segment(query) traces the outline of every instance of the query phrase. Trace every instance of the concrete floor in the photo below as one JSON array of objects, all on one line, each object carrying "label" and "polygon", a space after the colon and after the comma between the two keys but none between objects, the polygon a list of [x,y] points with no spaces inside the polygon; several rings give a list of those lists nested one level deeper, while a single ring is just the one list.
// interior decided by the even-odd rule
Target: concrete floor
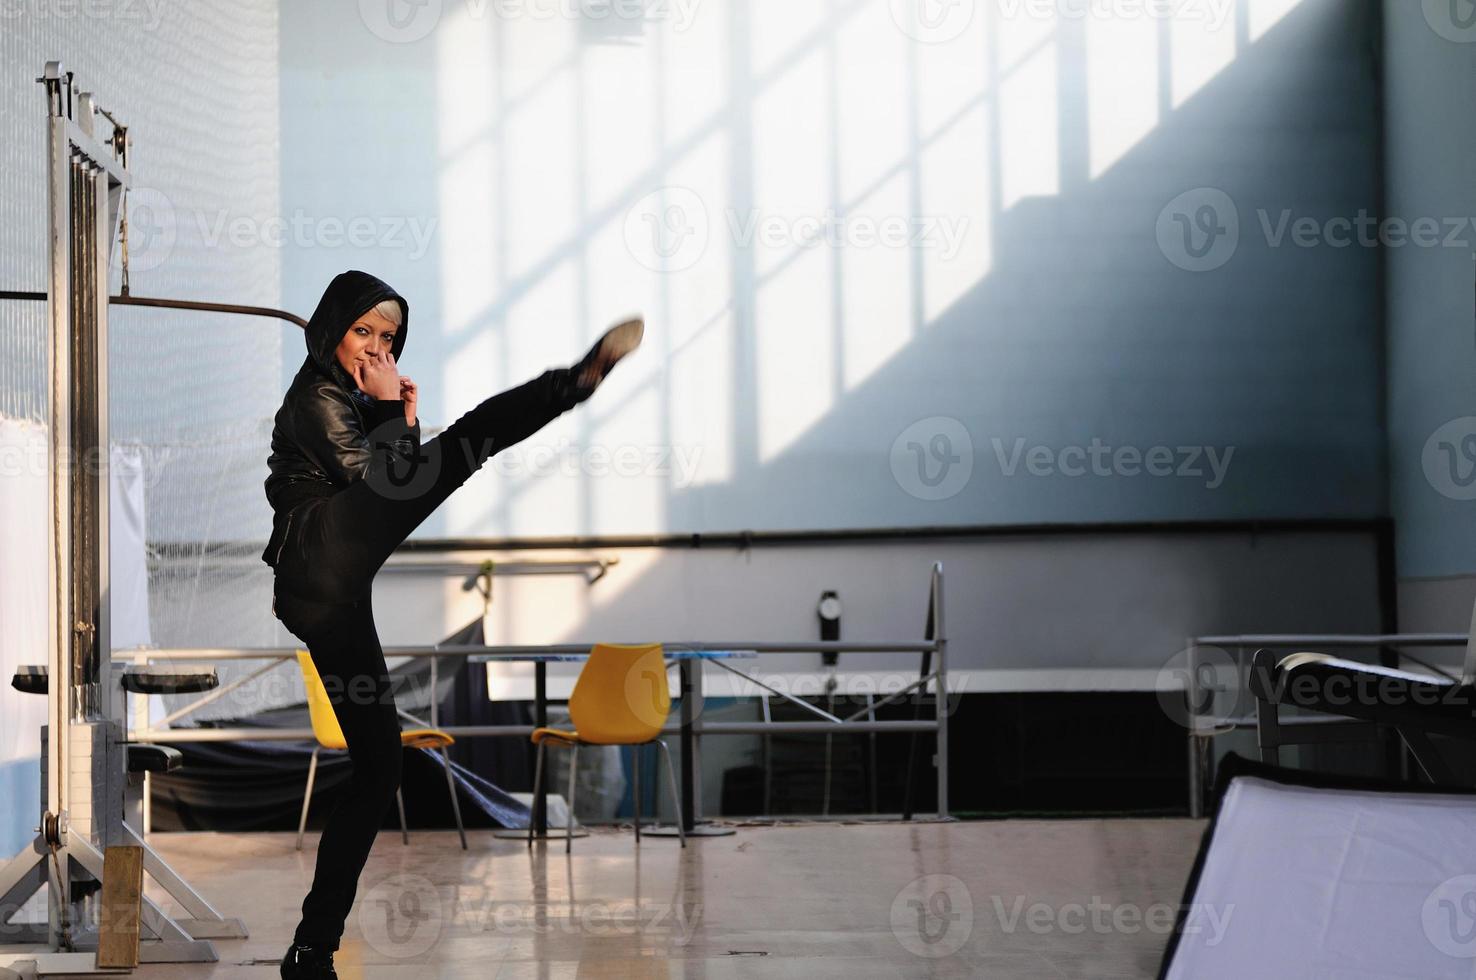
[{"label": "concrete floor", "polygon": [[[1205,824],[1186,820],[1087,820],[742,827],[735,836],[693,840],[683,852],[674,839],[645,839],[638,849],[629,831],[596,829],[566,856],[561,843],[535,847],[471,831],[469,853],[461,850],[454,832],[413,832],[409,847],[388,831],[376,840],[336,962],[340,977],[427,980],[569,978],[696,978],[801,977],[810,980],[910,977],[1091,978],[1153,976]],[[275,978],[312,874],[316,838],[296,852],[293,834],[160,834],[150,841],[222,914],[245,919],[251,938],[217,942],[220,962],[202,966],[146,965],[131,975],[142,978]]]}]

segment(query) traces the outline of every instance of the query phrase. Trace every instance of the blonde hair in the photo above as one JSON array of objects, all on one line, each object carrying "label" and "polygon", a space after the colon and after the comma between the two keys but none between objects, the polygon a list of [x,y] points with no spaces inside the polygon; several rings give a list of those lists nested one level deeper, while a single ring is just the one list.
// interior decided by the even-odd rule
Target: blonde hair
[{"label": "blonde hair", "polygon": [[388,298],[376,304],[373,310],[397,327],[402,326],[402,310],[398,301],[393,298]]}]

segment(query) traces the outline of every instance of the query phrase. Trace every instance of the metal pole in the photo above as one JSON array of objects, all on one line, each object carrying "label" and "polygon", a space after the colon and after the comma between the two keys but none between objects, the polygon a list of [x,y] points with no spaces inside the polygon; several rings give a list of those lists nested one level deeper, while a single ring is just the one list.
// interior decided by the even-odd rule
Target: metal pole
[{"label": "metal pole", "polygon": [[681,708],[682,782],[681,812],[679,816],[684,832],[691,833],[695,826],[695,768],[694,761],[695,737],[692,728],[695,716],[693,700],[693,684],[692,679],[693,659],[688,658],[680,660],[679,667]]},{"label": "metal pole", "polygon": [[937,700],[936,704],[937,744],[938,814],[940,818],[948,818],[950,809],[948,795],[948,733],[949,711],[947,703],[947,635],[944,616],[944,579],[942,562],[936,562],[934,567],[932,580],[937,659]]}]

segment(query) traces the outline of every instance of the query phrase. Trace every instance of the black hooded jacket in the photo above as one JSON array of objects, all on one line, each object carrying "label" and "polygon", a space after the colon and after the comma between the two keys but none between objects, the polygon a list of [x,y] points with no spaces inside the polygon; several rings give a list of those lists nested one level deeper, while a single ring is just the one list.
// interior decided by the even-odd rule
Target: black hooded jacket
[{"label": "black hooded jacket", "polygon": [[403,319],[393,339],[392,353],[398,361],[408,333],[408,303],[385,283],[368,273],[350,270],[336,276],[325,291],[304,332],[308,355],[294,378],[275,417],[265,490],[274,514],[272,534],[261,560],[275,567],[285,541],[291,513],[307,499],[330,496],[362,477],[373,466],[388,466],[394,457],[410,459],[419,451],[420,427],[406,425],[401,400],[380,400],[363,393],[336,359],[335,350],[354,321],[386,298],[398,301]]}]

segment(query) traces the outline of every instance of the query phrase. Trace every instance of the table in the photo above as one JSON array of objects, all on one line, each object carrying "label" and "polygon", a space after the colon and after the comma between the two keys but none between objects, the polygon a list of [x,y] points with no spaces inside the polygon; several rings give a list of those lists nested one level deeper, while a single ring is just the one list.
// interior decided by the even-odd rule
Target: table
[{"label": "table", "polygon": [[[701,698],[700,673],[692,670],[693,663],[706,660],[750,659],[758,657],[756,650],[662,650],[669,666],[674,662],[679,666],[681,712],[682,780],[679,813],[683,831],[691,836],[722,836],[734,833],[733,829],[699,824],[696,818],[696,741],[693,725],[696,716],[695,701]],[[578,662],[588,659],[588,654],[491,653],[469,655],[468,660],[473,663],[504,662],[532,662],[535,666],[535,727],[547,727],[546,667],[549,662]],[[535,796],[530,817],[538,837],[549,837],[546,808],[547,780]],[[678,836],[676,828],[657,827],[642,828],[642,835]],[[523,836],[524,831],[509,831],[506,836]]]}]

